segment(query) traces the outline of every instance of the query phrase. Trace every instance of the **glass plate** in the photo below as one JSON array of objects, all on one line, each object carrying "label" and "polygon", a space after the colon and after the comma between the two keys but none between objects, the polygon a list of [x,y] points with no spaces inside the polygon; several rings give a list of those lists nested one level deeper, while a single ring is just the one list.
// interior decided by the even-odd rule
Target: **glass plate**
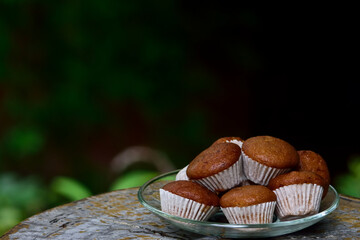
[{"label": "glass plate", "polygon": [[339,196],[335,189],[330,185],[326,197],[322,200],[319,213],[314,215],[295,220],[287,221],[279,221],[274,216],[274,222],[269,224],[231,224],[227,223],[226,219],[221,210],[207,221],[200,221],[192,220],[171,215],[162,211],[160,205],[159,189],[167,183],[175,180],[176,173],[180,170],[176,170],[158,176],[150,180],[139,188],[138,197],[142,205],[157,215],[163,218],[179,228],[192,232],[210,236],[233,238],[266,237],[278,236],[294,232],[310,226],[321,220],[336,209],[339,203]]}]

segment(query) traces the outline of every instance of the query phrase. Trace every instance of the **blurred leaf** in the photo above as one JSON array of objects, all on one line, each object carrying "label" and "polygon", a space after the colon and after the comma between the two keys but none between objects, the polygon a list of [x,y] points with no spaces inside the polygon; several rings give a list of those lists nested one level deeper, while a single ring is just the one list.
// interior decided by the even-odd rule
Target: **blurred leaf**
[{"label": "blurred leaf", "polygon": [[20,158],[38,153],[43,149],[45,139],[43,134],[39,130],[34,127],[27,127],[17,126],[8,130],[7,134],[5,134],[4,138],[4,142],[6,149],[10,155],[15,157]]},{"label": "blurred leaf", "polygon": [[129,172],[125,173],[114,182],[110,189],[111,190],[123,189],[127,188],[138,187],[145,183],[145,182],[158,175],[160,174],[157,172],[152,171],[148,170],[134,170]]},{"label": "blurred leaf", "polygon": [[174,176],[171,176],[163,177],[162,180],[168,180],[175,181],[176,180],[176,176],[172,175]]},{"label": "blurred leaf", "polygon": [[37,178],[31,177],[19,178],[16,174],[12,173],[2,173],[0,176],[0,235],[15,225],[23,219],[40,211],[46,208],[46,189]]},{"label": "blurred leaf", "polygon": [[335,178],[335,184],[336,188],[340,193],[351,196],[355,197],[360,198],[360,185],[356,183],[358,183],[360,182],[360,178],[349,174],[345,175],[341,175]]},{"label": "blurred leaf", "polygon": [[360,156],[356,156],[358,157],[355,157],[351,160],[349,162],[348,167],[351,173],[355,176],[359,178],[360,178]]},{"label": "blurred leaf", "polygon": [[[15,174],[11,173],[0,174],[0,205],[15,206],[24,210],[30,207],[30,212],[40,210],[44,205],[44,195],[45,197],[44,187],[37,179],[33,177],[19,178]],[[35,208],[35,205],[40,205],[39,207]]]},{"label": "blurred leaf", "polygon": [[360,157],[358,156],[354,156],[356,157],[351,158],[348,163],[349,173],[340,175],[335,178],[335,186],[336,188],[340,193],[355,197],[360,198],[360,183],[360,171]]},{"label": "blurred leaf", "polygon": [[65,197],[71,201],[74,201],[82,199],[91,196],[91,192],[82,184],[74,179],[66,177],[56,177],[53,181],[51,185],[51,187],[52,191]]},{"label": "blurred leaf", "polygon": [[4,234],[6,231],[17,224],[22,220],[23,216],[20,210],[14,207],[1,207],[0,205],[0,235]]}]

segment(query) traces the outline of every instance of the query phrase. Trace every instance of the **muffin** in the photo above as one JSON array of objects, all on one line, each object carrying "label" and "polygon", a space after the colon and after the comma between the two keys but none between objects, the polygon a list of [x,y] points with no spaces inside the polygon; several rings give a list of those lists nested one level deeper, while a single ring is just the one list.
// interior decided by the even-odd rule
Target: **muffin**
[{"label": "muffin", "polygon": [[160,194],[161,210],[172,215],[190,219],[194,220],[205,221],[214,213],[219,209],[219,198],[216,194],[199,184],[191,181],[180,180],[171,182],[163,186],[160,190]]},{"label": "muffin", "polygon": [[326,195],[330,182],[330,176],[328,168],[326,163],[324,159],[318,154],[312,151],[308,150],[303,150],[298,152],[300,159],[300,160],[299,164],[297,168],[298,171],[309,171],[317,174],[323,178],[325,182],[323,195],[323,199]]},{"label": "muffin", "polygon": [[242,149],[244,173],[247,178],[256,184],[267,185],[269,180],[281,174],[288,172],[293,168],[297,166],[299,162],[299,157],[295,148],[284,140],[269,136],[258,136],[247,139],[243,144]]},{"label": "muffin", "polygon": [[234,224],[256,224],[271,223],[273,219],[274,212],[276,204],[276,196],[271,190],[264,186],[258,185],[247,186],[239,187],[232,189],[223,195],[220,199],[220,206],[229,223]]},{"label": "muffin", "polygon": [[230,189],[239,184],[246,179],[243,173],[242,168],[241,148],[237,145],[232,143],[219,143],[211,146],[202,152],[194,159],[190,163],[186,172],[186,173],[190,180],[197,182],[214,192],[221,192]]},{"label": "muffin", "polygon": [[222,138],[221,138],[215,141],[213,144],[224,143],[232,143],[237,144],[241,149],[244,141],[244,140],[239,137],[224,137]]},{"label": "muffin", "polygon": [[189,180],[189,179],[186,173],[188,166],[187,164],[187,166],[181,169],[177,174],[175,179],[178,180]]},{"label": "muffin", "polygon": [[284,221],[296,219],[312,215],[318,213],[325,182],[322,177],[314,173],[306,171],[294,171],[277,176],[269,181],[268,188],[274,192],[277,197],[276,214],[278,218]]}]

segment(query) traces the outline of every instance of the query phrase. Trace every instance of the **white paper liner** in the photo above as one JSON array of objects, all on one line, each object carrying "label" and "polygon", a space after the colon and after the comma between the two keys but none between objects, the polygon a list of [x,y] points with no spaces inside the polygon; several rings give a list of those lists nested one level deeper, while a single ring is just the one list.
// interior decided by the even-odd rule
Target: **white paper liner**
[{"label": "white paper liner", "polygon": [[242,150],[242,148],[243,142],[235,139],[231,140],[228,140],[225,142],[237,144]]},{"label": "white paper liner", "polygon": [[249,180],[246,180],[244,181],[239,185],[242,186],[246,186],[253,185],[257,185]]},{"label": "white paper liner", "polygon": [[177,173],[176,178],[177,182],[179,180],[189,180],[189,177],[187,176],[186,171],[189,165],[188,165],[182,169]]},{"label": "white paper liner", "polygon": [[180,196],[172,193],[163,189],[160,189],[161,210],[172,215],[195,220],[204,221],[208,220],[217,210],[218,212],[219,207],[205,205],[189,199]]},{"label": "white paper liner", "polygon": [[259,204],[249,206],[245,207],[233,207],[221,208],[223,212],[230,224],[260,224],[271,223],[273,219],[274,212],[276,204],[276,200],[271,202],[267,202]]},{"label": "white paper liner", "polygon": [[273,191],[277,196],[277,201],[276,214],[280,220],[291,220],[311,215],[318,213],[322,196],[323,191],[323,187],[316,184],[304,183],[306,184],[295,184],[282,187],[278,188]]},{"label": "white paper liner", "polygon": [[281,174],[283,174],[290,171],[291,169],[292,168],[288,168],[282,169],[270,167],[260,163],[252,159],[243,152],[242,151],[244,173],[247,178],[248,179],[257,184],[263,185],[266,186],[271,179]]},{"label": "white paper liner", "polygon": [[214,192],[223,191],[230,189],[240,184],[244,181],[247,180],[243,172],[242,163],[242,157],[240,154],[239,160],[234,163],[233,165],[226,169],[214,175],[205,178],[193,180],[192,181],[196,182],[206,187],[210,190]]}]

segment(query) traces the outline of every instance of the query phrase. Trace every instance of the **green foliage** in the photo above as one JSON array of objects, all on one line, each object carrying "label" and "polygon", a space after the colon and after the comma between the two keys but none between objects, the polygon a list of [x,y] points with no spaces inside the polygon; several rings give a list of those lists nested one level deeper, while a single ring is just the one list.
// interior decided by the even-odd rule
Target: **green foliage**
[{"label": "green foliage", "polygon": [[0,178],[0,235],[2,234],[25,218],[48,208],[64,203],[78,200],[93,195],[82,183],[72,178],[66,177],[56,177],[49,185],[45,185],[41,180],[35,177],[20,177],[16,174],[12,173],[1,173]]},{"label": "green foliage", "polygon": [[21,127],[16,126],[8,130],[8,131],[4,137],[4,140],[3,144],[4,148],[10,156],[16,159],[20,159],[26,156],[30,156],[40,152],[43,148],[44,142],[44,137],[42,133],[37,129],[33,128]]},{"label": "green foliage", "polygon": [[[201,108],[203,96],[215,93],[214,78],[198,61],[188,59],[192,56],[188,49],[179,8],[175,1],[159,1],[141,4],[133,2],[103,0],[83,3],[76,1],[55,2],[9,1],[3,2],[0,8],[0,114],[3,122],[0,131],[0,158],[6,159],[6,163],[2,163],[3,170],[18,170],[14,162],[22,162],[22,167],[28,172],[42,174],[42,170],[36,167],[51,158],[63,154],[66,158],[63,163],[72,175],[92,175],[90,166],[79,170],[74,163],[81,160],[86,161],[93,157],[88,149],[97,144],[91,136],[103,134],[107,141],[113,143],[118,150],[124,148],[126,136],[132,134],[145,136],[138,141],[146,141],[166,149],[174,161],[180,163],[189,157],[186,152],[173,154],[179,135],[187,145],[187,150],[197,149],[206,143],[208,113]],[[144,130],[133,125],[148,126],[143,135]],[[53,170],[50,175],[57,175],[63,172]],[[103,190],[108,183],[102,183]]]},{"label": "green foliage", "polygon": [[34,177],[19,178],[16,174],[7,173],[0,175],[0,206],[12,206],[17,207],[21,209],[26,213],[30,213],[38,211],[42,209],[46,205],[44,200],[46,192],[43,185],[39,179]]},{"label": "green foliage", "polygon": [[19,178],[16,174],[10,173],[4,173],[0,175],[0,235],[13,226],[25,218],[38,212],[44,209],[47,205],[46,194],[46,190],[40,180],[34,177]]},{"label": "green foliage", "polygon": [[116,180],[114,182],[110,188],[110,190],[114,190],[127,188],[138,187],[142,185],[147,181],[156,176],[160,174],[159,173],[154,171],[146,170],[138,169],[140,170],[133,170],[125,173],[120,177]]},{"label": "green foliage", "polygon": [[[214,77],[196,59],[191,61],[179,10],[174,1],[159,1],[142,4],[124,1],[89,1],[84,4],[77,1],[67,1],[60,3],[41,1],[7,1],[1,3],[0,12],[0,171],[13,171],[38,176],[42,179],[53,179],[49,185],[30,181],[27,190],[33,194],[42,188],[42,194],[35,194],[32,201],[19,201],[26,192],[19,188],[25,179],[14,177],[11,186],[14,192],[2,200],[16,199],[1,209],[0,226],[9,226],[41,210],[109,190],[138,186],[158,174],[154,172],[125,172],[113,183],[106,176],[112,174],[107,164],[115,154],[131,144],[143,143],[162,148],[175,164],[183,166],[183,160],[193,158],[192,152],[207,144],[207,121],[209,114],[201,106],[205,96],[215,92]],[[138,142],[128,141],[129,135],[139,138]],[[185,148],[189,151],[179,152],[177,148]],[[60,177],[65,175],[77,178]],[[7,186],[2,184],[3,191]]]},{"label": "green foliage", "polygon": [[[112,189],[138,186],[156,174],[152,171],[123,173],[112,186],[109,176],[112,172],[108,164],[117,153],[132,144],[143,144],[158,148],[167,154],[177,167],[181,167],[209,143],[209,123],[214,120],[212,108],[218,98],[224,98],[222,86],[211,68],[203,66],[205,60],[198,57],[202,43],[208,44],[206,37],[212,37],[212,29],[226,27],[226,21],[242,21],[249,29],[258,25],[257,16],[244,10],[240,11],[236,19],[217,12],[210,12],[204,20],[196,21],[198,13],[188,17],[178,1],[164,0],[147,2],[102,0],[80,1],[41,1],[8,0],[0,2],[0,170],[6,173],[0,174],[0,231],[20,220],[46,208],[107,191],[110,185]],[[242,67],[249,69],[258,69],[261,63],[255,52],[247,44],[230,42],[221,48]],[[340,181],[344,185],[359,178],[352,174]],[[7,172],[18,172],[25,175],[36,175],[40,178],[22,177]],[[43,184],[46,179],[55,179],[49,186]],[[218,61],[226,67],[229,62]]]},{"label": "green foliage", "polygon": [[348,163],[348,167],[349,171],[348,173],[337,176],[335,180],[335,186],[337,190],[341,193],[351,196],[355,197],[360,198],[360,156],[356,156],[351,159]]},{"label": "green foliage", "polygon": [[52,192],[60,195],[64,197],[70,201],[74,201],[82,199],[88,197],[92,195],[90,191],[82,184],[74,179],[66,177],[63,177],[59,176],[54,179],[51,185],[51,188]]},{"label": "green foliage", "polygon": [[0,235],[4,234],[7,230],[14,226],[18,223],[23,219],[23,215],[19,208],[18,208],[11,206],[8,206],[4,207],[0,207]]}]

